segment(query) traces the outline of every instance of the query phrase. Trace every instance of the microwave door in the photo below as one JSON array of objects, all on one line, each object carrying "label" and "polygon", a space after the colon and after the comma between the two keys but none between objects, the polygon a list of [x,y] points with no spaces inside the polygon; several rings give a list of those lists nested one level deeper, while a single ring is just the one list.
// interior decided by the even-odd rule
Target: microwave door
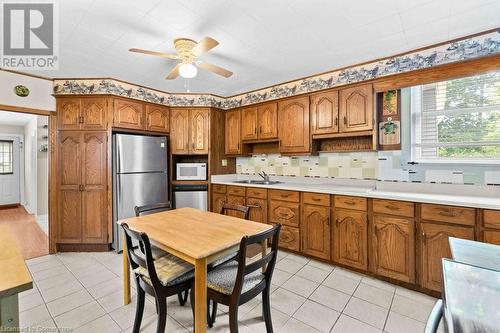
[{"label": "microwave door", "polygon": [[181,166],[178,171],[178,175],[181,181],[182,180],[195,180],[199,178],[198,175],[198,167],[194,166]]}]

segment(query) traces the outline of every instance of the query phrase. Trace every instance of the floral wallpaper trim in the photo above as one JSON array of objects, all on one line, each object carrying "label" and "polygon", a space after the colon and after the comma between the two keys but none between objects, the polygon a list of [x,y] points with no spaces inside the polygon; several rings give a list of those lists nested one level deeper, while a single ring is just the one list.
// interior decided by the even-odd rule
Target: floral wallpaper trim
[{"label": "floral wallpaper trim", "polygon": [[492,55],[500,53],[500,30],[482,35],[386,59],[310,77],[235,96],[225,98],[207,94],[196,95],[179,93],[175,94],[153,90],[112,79],[92,80],[81,79],[71,80],[54,80],[54,91],[55,95],[68,94],[111,94],[171,106],[206,106],[227,109],[238,107],[321,90],[364,81],[400,73]]}]

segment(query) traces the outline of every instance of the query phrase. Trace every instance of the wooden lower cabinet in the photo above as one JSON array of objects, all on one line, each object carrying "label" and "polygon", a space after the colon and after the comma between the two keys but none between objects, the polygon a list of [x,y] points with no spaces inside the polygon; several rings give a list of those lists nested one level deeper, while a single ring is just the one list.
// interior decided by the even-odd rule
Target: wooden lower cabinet
[{"label": "wooden lower cabinet", "polygon": [[213,192],[212,195],[212,212],[219,213],[220,213],[221,209],[223,205],[226,201],[226,194],[224,193],[217,193]]},{"label": "wooden lower cabinet", "polygon": [[474,228],[465,226],[441,224],[425,221],[420,224],[419,249],[420,247],[420,282],[421,286],[427,289],[437,291],[441,291],[442,281],[442,258],[451,258],[451,251],[449,245],[449,237],[453,237],[474,240]]},{"label": "wooden lower cabinet", "polygon": [[371,259],[373,261],[374,273],[378,275],[410,283],[414,283],[415,279],[415,250],[414,218],[373,214],[373,231],[371,237],[372,242]]},{"label": "wooden lower cabinet", "polygon": [[497,245],[500,245],[500,230],[484,230],[483,233],[483,241],[489,243]]},{"label": "wooden lower cabinet", "polygon": [[279,243],[279,247],[282,248],[298,252],[299,250],[300,252],[300,233],[299,228],[290,227],[283,225],[282,226],[280,233]]},{"label": "wooden lower cabinet", "polygon": [[[241,196],[229,194],[227,194],[227,203],[237,205],[245,205],[246,203],[245,196]],[[243,214],[242,213],[233,211],[229,211],[227,214],[227,215],[236,217],[240,218],[244,217],[242,216]]]},{"label": "wooden lower cabinet", "polygon": [[288,226],[298,228],[300,225],[300,204],[295,202],[280,201],[271,199],[269,202],[269,221],[272,223],[279,223]]},{"label": "wooden lower cabinet", "polygon": [[267,199],[253,198],[251,198],[247,197],[246,202],[247,205],[250,206],[249,216],[249,220],[262,223],[267,223],[267,218],[268,210]]},{"label": "wooden lower cabinet", "polygon": [[333,259],[337,262],[358,269],[367,270],[368,265],[367,254],[367,212],[339,209],[334,210],[335,221],[333,231]]},{"label": "wooden lower cabinet", "polygon": [[309,255],[324,259],[330,259],[330,239],[331,235],[330,224],[330,207],[305,204],[302,207],[302,214],[300,223],[302,252]]}]

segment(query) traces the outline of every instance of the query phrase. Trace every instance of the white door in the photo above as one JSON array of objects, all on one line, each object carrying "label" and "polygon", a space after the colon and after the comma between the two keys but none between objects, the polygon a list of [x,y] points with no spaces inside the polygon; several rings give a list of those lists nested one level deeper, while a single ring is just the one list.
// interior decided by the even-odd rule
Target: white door
[{"label": "white door", "polygon": [[1,135],[0,138],[0,205],[3,205],[20,203],[20,142],[19,137],[5,135]]}]

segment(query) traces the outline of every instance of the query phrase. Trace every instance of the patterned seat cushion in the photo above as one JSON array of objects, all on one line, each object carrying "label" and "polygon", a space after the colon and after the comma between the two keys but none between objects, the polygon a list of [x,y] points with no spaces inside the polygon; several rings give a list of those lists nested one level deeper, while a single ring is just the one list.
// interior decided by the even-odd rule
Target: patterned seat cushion
[{"label": "patterned seat cushion", "polygon": [[[155,260],[154,263],[156,272],[161,283],[165,286],[171,286],[188,280],[194,278],[194,267],[187,262],[171,254],[167,253],[167,254]],[[137,274],[141,276],[148,284],[152,285],[147,268],[139,267],[133,271]]]},{"label": "patterned seat cushion", "polygon": [[229,261],[235,259],[236,255],[237,257],[238,252],[236,252],[231,254],[230,254],[216,260],[208,265],[208,267],[209,269],[216,268],[216,267]]},{"label": "patterned seat cushion", "polygon": [[[207,284],[208,288],[212,289],[218,292],[228,295],[232,294],[235,282],[238,269],[238,262],[233,260],[216,268],[207,274]],[[242,294],[250,290],[264,280],[265,276],[258,270],[245,276],[243,285],[242,290]]]}]

